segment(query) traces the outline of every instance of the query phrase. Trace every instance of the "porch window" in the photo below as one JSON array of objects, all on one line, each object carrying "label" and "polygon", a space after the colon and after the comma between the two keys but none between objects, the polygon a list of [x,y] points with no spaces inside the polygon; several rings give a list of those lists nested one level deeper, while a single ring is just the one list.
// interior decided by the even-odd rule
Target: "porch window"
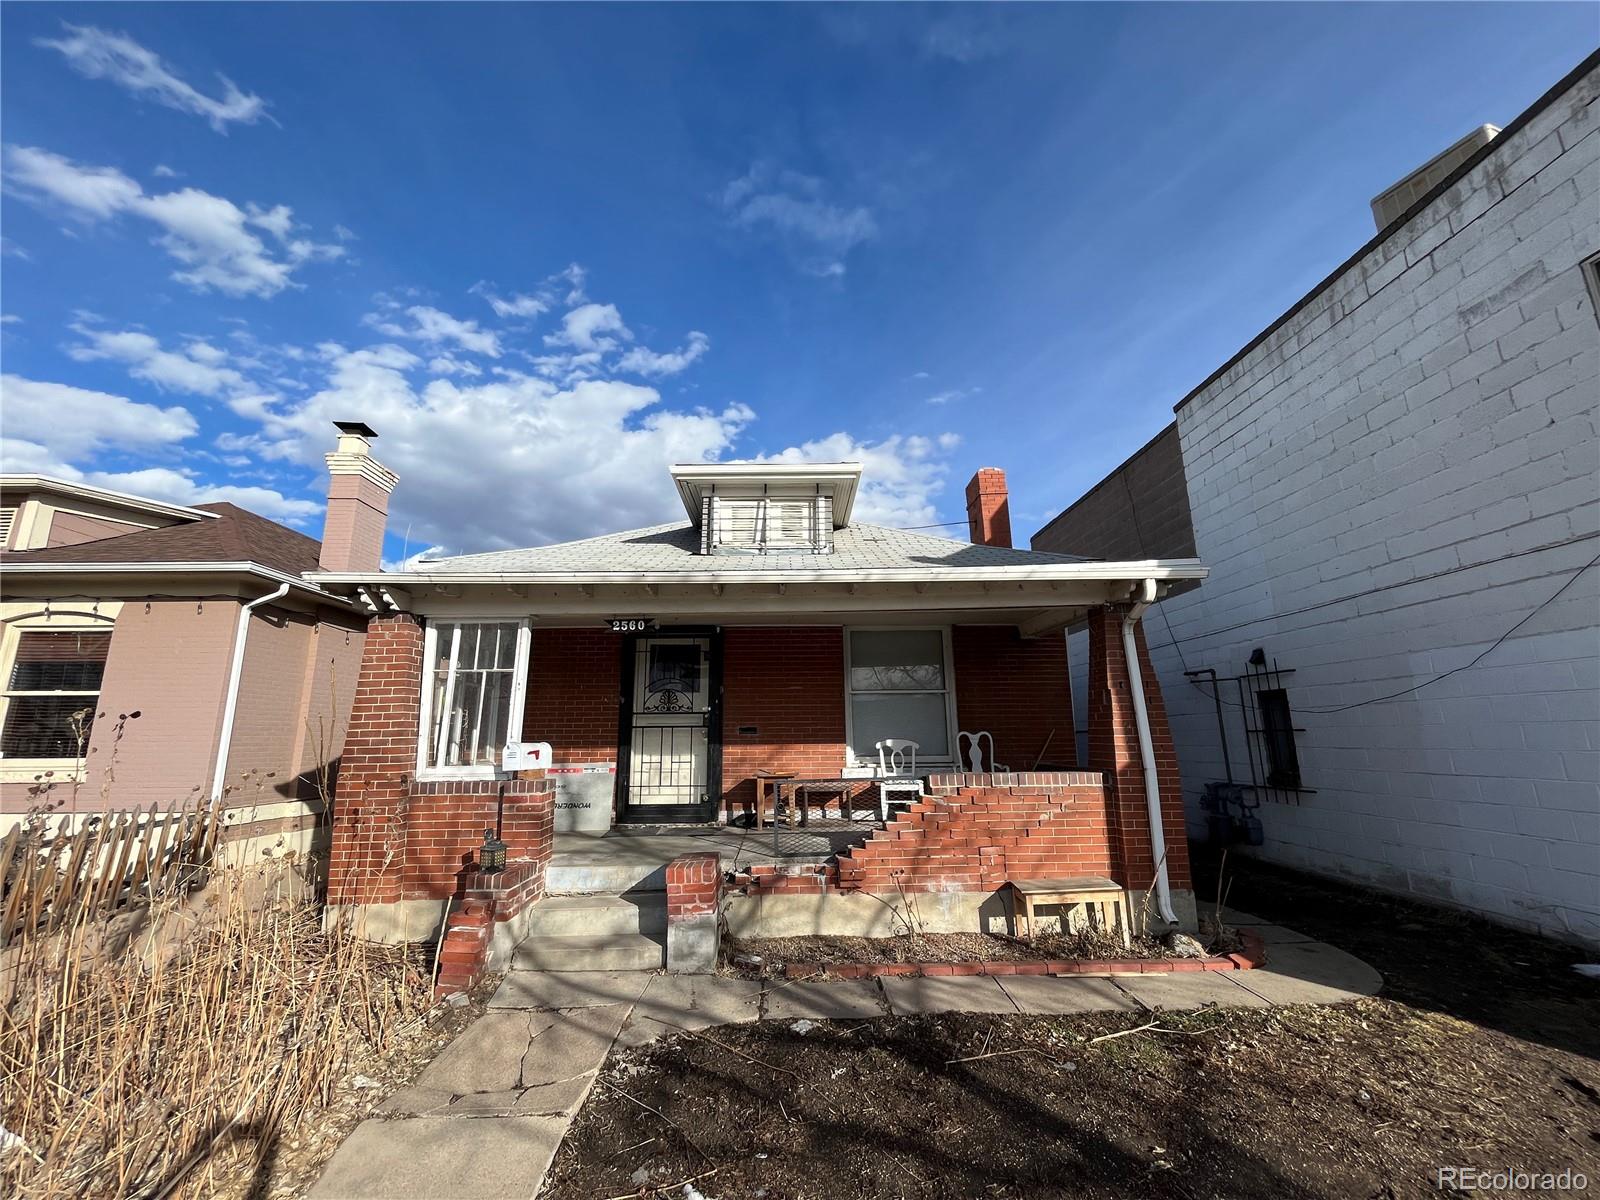
[{"label": "porch window", "polygon": [[107,631],[21,631],[7,681],[3,730],[0,734],[0,755],[6,758],[63,759],[79,758],[86,745],[97,706],[111,637]]},{"label": "porch window", "polygon": [[439,776],[472,776],[490,774],[500,766],[504,744],[513,736],[520,739],[528,654],[528,630],[525,622],[454,621],[428,623],[425,644],[427,671],[423,694],[422,733],[419,749],[419,771]]},{"label": "porch window", "polygon": [[932,629],[862,629],[849,631],[847,677],[850,751],[856,763],[877,763],[876,741],[890,738],[905,738],[919,743],[918,760],[949,760],[952,692],[948,669],[947,631]]}]

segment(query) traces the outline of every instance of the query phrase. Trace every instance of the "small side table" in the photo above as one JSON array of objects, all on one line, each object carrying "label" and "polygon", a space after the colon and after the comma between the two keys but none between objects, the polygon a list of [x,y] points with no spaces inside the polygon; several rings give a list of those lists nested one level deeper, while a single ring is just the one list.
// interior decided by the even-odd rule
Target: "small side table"
[{"label": "small side table", "polygon": [[1101,877],[1073,877],[1049,879],[1007,880],[1013,894],[1014,913],[1020,926],[1025,918],[1027,940],[1033,943],[1035,930],[1034,909],[1037,904],[1056,904],[1070,906],[1081,903],[1095,908],[1101,928],[1111,928],[1113,920],[1120,929],[1124,948],[1131,947],[1129,908],[1125,890],[1112,880]]},{"label": "small side table", "polygon": [[756,790],[755,817],[755,828],[760,829],[764,828],[764,813],[770,791],[773,802],[774,825],[777,823],[777,781],[796,779],[796,773],[763,769],[758,769],[753,776]]}]

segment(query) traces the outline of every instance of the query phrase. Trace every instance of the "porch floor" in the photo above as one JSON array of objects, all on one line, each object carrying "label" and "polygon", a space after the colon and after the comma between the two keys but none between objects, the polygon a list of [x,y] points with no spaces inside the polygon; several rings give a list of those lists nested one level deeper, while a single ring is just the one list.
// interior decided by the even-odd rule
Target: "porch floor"
[{"label": "porch floor", "polygon": [[756,864],[777,863],[796,865],[821,862],[868,838],[879,823],[812,818],[808,827],[746,828],[731,826],[696,828],[670,832],[636,831],[621,827],[601,833],[557,832],[546,878],[547,891],[554,894],[587,893],[615,893],[665,890],[665,864],[685,854],[718,852],[723,870],[734,870]]}]

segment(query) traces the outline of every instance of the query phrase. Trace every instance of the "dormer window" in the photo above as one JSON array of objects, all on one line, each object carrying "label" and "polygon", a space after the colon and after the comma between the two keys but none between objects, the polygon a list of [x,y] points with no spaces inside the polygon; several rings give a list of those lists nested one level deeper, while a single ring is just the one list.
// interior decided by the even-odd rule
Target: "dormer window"
[{"label": "dormer window", "polygon": [[672,475],[684,505],[700,536],[700,553],[710,555],[759,554],[803,555],[832,553],[834,530],[847,527],[862,468],[859,463],[720,463],[673,466]]},{"label": "dormer window", "polygon": [[708,512],[704,525],[709,533],[707,549],[710,553],[829,553],[832,547],[832,505],[827,496],[797,497],[766,496],[754,498],[726,497],[714,494],[706,497]]}]

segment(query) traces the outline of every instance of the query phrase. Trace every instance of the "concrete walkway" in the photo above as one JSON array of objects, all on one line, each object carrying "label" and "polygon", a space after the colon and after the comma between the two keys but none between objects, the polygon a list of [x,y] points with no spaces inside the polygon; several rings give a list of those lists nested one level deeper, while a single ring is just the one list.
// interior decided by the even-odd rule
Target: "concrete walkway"
[{"label": "concrete walkway", "polygon": [[560,1142],[613,1047],[632,1048],[681,1031],[759,1020],[844,1019],[940,1012],[1063,1014],[1110,1010],[1192,1009],[1211,1004],[1257,1007],[1341,1001],[1377,993],[1383,981],[1376,971],[1347,953],[1280,926],[1261,924],[1247,914],[1231,914],[1268,943],[1268,965],[1254,971],[1102,977],[894,977],[838,983],[768,981],[628,972],[512,972],[490,1001],[490,1012],[471,1025],[430,1064],[412,1087],[391,1096],[340,1147],[309,1194],[315,1200],[530,1200],[538,1191]]}]

